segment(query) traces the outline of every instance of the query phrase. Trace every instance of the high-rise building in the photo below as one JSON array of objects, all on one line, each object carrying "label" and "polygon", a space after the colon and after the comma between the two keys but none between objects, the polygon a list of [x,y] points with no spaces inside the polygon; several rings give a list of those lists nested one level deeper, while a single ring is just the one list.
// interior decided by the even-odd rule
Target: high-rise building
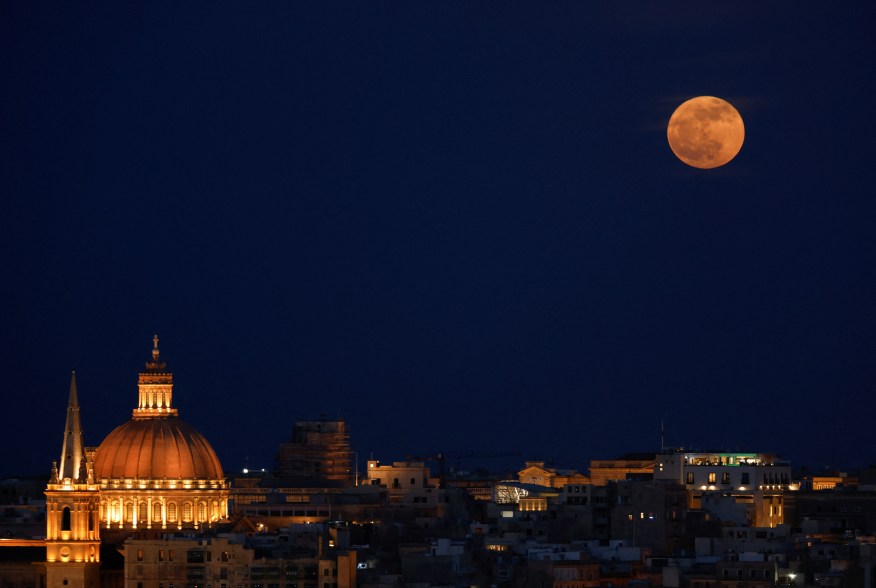
[{"label": "high-rise building", "polygon": [[276,476],[283,480],[319,483],[329,482],[341,486],[348,486],[354,484],[354,473],[352,467],[352,452],[350,448],[346,422],[342,419],[328,420],[323,417],[316,421],[300,421],[295,423],[291,440],[280,445],[276,459]]}]

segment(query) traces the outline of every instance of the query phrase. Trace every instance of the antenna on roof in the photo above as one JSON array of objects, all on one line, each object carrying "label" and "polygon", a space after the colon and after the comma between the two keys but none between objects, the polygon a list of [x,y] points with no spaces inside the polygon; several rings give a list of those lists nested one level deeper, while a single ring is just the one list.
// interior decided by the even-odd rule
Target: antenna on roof
[{"label": "antenna on roof", "polygon": [[660,451],[663,452],[665,451],[665,447],[664,438],[665,434],[664,423],[663,419],[661,416],[660,423]]}]

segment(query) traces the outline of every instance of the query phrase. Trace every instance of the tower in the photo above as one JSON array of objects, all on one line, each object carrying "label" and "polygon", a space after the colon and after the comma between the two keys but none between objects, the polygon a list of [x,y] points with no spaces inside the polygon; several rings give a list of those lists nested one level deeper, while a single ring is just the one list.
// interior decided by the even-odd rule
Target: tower
[{"label": "tower", "polygon": [[94,480],[93,469],[83,444],[75,371],[71,382],[60,465],[53,463],[52,476],[46,488],[46,588],[98,588],[100,559],[99,516],[100,495],[98,486]]},{"label": "tower", "polygon": [[294,424],[293,433],[291,441],[280,445],[276,460],[276,475],[283,480],[299,480],[306,479],[314,482],[331,485],[348,486],[354,483],[352,464],[353,453],[350,448],[345,419],[327,420],[323,414],[319,421],[299,421]]}]

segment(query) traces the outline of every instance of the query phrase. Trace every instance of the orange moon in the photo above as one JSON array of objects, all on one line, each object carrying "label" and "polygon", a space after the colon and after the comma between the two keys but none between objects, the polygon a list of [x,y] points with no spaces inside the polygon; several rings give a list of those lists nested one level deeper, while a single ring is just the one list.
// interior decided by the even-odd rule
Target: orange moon
[{"label": "orange moon", "polygon": [[711,169],[727,164],[737,155],[743,144],[745,132],[742,117],[732,105],[722,99],[710,96],[700,96],[686,101],[675,110],[670,119],[667,129],[667,136],[670,147],[675,155],[687,165],[701,169]]}]

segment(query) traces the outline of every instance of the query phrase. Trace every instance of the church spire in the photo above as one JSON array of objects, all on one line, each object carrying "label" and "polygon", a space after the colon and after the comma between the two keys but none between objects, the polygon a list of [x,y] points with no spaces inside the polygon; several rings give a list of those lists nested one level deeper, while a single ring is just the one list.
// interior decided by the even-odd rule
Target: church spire
[{"label": "church spire", "polygon": [[84,449],[76,382],[75,370],[71,378],[70,392],[67,410],[64,438],[58,475],[60,479],[78,480],[84,464]]}]

